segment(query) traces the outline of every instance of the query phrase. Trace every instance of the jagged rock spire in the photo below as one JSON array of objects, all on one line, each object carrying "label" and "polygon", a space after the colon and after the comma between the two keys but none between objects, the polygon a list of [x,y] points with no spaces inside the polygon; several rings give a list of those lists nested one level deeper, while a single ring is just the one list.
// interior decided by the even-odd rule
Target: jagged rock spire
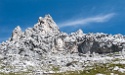
[{"label": "jagged rock spire", "polygon": [[39,32],[42,32],[44,34],[56,34],[60,32],[58,27],[54,21],[53,20],[51,16],[49,15],[45,15],[45,17],[44,18],[40,17],[39,16],[38,23],[36,25],[35,23],[34,30],[38,30],[37,31],[39,30]]},{"label": "jagged rock spire", "polygon": [[22,31],[20,27],[21,26],[17,26],[13,31],[11,39],[12,41],[16,40],[15,41],[19,40],[20,36],[22,35]]}]

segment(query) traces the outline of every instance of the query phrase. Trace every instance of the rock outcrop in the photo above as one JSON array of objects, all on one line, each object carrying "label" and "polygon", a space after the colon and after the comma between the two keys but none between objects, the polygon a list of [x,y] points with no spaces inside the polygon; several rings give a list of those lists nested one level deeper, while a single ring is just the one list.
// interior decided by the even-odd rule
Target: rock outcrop
[{"label": "rock outcrop", "polygon": [[[83,58],[79,57],[79,53],[85,54],[88,53],[98,53],[100,54],[117,52],[122,51],[124,48],[125,50],[125,36],[121,35],[122,34],[112,35],[101,33],[91,33],[85,34],[81,29],[76,32],[69,34],[61,32],[60,31],[58,27],[50,15],[46,15],[44,18],[40,17],[39,18],[38,23],[35,24],[33,28],[29,28],[22,32],[20,27],[18,26],[15,28],[10,39],[5,42],[2,42],[0,45],[0,58],[2,65],[10,66],[16,66],[16,70],[11,70],[14,71],[19,71],[23,69],[27,68],[27,66],[31,66],[36,67],[33,69],[40,69],[45,71],[49,69],[50,68],[51,70],[51,67],[49,67],[50,64],[54,66],[56,65],[57,66],[58,64],[58,67],[66,66],[66,63],[69,62],[83,60],[81,59]],[[26,65],[24,66],[18,67],[21,65]],[[5,67],[6,70],[9,67]],[[9,70],[11,71],[10,67]],[[75,56],[75,57],[72,56],[76,55]]]}]

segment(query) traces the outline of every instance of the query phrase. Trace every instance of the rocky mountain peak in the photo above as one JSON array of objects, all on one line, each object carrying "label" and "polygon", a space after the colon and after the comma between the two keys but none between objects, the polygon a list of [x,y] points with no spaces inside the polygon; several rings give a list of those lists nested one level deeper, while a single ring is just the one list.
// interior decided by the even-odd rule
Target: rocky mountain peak
[{"label": "rocky mountain peak", "polygon": [[82,29],[80,29],[76,32],[79,34],[83,34],[83,33]]},{"label": "rocky mountain peak", "polygon": [[60,32],[58,27],[56,23],[55,23],[50,15],[45,15],[45,17],[44,18],[40,17],[39,16],[38,23],[34,25],[34,30],[38,31],[38,29],[40,33],[41,31],[43,34],[47,34],[45,33],[50,34],[58,34]]}]

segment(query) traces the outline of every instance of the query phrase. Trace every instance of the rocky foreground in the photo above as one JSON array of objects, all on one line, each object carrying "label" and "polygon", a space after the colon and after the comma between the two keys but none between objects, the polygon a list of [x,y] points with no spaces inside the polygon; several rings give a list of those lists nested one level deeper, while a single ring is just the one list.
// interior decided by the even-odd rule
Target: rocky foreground
[{"label": "rocky foreground", "polygon": [[[95,68],[95,64],[100,66],[102,64],[108,67],[107,69],[113,70],[109,72],[113,72],[117,70],[120,74],[121,75],[125,75],[125,67],[123,66],[119,66],[119,64],[121,65],[125,64],[125,36],[121,35],[122,34],[113,35],[101,33],[90,33],[86,34],[81,30],[80,29],[76,32],[69,34],[60,31],[58,27],[50,15],[46,15],[44,18],[40,17],[39,18],[38,23],[35,24],[33,28],[29,28],[27,29],[23,32],[19,26],[18,26],[13,30],[12,37],[9,38],[6,42],[2,42],[0,45],[0,74],[5,74],[14,73],[12,74],[19,73],[28,73],[26,74],[21,74],[24,75],[29,75],[27,74],[33,75],[52,74],[59,73],[63,73],[71,71],[75,72],[76,71],[82,71],[80,70],[86,71],[85,73],[81,74],[84,75],[88,75],[84,74],[87,72],[89,75],[93,75],[88,73],[91,73],[87,71],[93,69]],[[107,75],[113,75],[118,74],[118,73],[111,73]],[[101,72],[97,72],[97,75],[104,75],[99,73]],[[115,66],[109,66],[113,64]],[[80,72],[76,73],[79,74],[79,73]],[[95,75],[95,73],[92,74]]]}]

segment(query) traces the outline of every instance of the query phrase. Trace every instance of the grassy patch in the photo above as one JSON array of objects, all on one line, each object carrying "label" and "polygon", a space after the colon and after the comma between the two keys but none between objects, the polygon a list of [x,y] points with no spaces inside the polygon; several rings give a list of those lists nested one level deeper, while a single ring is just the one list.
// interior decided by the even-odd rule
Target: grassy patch
[{"label": "grassy patch", "polygon": [[116,70],[116,71],[113,70],[115,66],[118,66],[120,68],[125,68],[125,65],[121,64],[97,64],[99,65],[94,65],[92,69],[89,69],[77,71],[70,71],[62,73],[57,73],[52,75],[95,75],[99,73],[107,75],[111,75],[109,74],[112,73],[120,75],[125,75],[125,73],[122,73]]},{"label": "grassy patch", "polygon": [[57,66],[52,66],[52,70],[55,71],[59,71],[61,69]]}]

